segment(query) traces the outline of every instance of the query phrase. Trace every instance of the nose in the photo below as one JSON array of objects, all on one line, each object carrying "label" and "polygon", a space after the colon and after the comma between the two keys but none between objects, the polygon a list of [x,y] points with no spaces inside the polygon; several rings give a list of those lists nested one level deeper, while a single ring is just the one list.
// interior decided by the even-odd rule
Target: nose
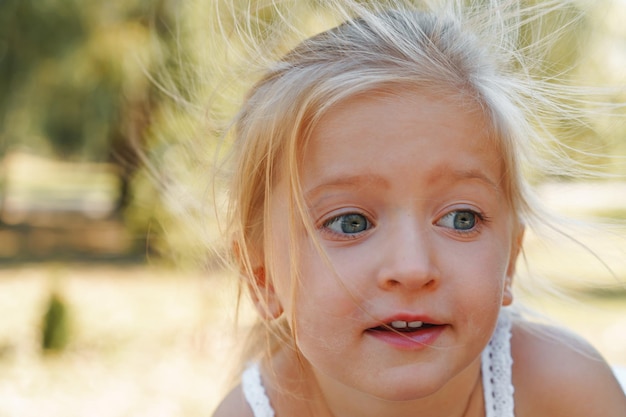
[{"label": "nose", "polygon": [[427,288],[434,289],[440,281],[440,272],[437,265],[437,254],[427,230],[419,227],[413,222],[404,222],[395,227],[393,231],[385,236],[380,254],[381,260],[378,276],[378,286],[386,291],[398,289],[414,291]]}]

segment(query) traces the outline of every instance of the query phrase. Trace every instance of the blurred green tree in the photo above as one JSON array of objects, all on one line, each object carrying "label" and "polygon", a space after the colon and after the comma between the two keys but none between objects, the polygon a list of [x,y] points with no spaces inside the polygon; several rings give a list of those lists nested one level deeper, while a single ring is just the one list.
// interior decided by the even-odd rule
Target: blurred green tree
[{"label": "blurred green tree", "polygon": [[145,75],[160,64],[162,44],[167,44],[173,9],[167,0],[121,0],[106,2],[81,2],[77,0],[2,0],[0,4],[0,157],[10,149],[21,147],[33,152],[73,160],[107,161],[117,165],[120,179],[119,210],[128,204],[128,186],[130,178],[138,165],[136,149],[141,148],[145,131],[150,122],[150,115],[158,104],[154,94],[154,87]]}]

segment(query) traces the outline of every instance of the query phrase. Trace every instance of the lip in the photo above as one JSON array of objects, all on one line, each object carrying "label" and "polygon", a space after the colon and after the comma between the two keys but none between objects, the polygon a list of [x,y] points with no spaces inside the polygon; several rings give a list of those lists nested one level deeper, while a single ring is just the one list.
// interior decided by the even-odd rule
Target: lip
[{"label": "lip", "polygon": [[[365,334],[396,349],[403,350],[422,350],[432,346],[448,327],[447,324],[425,315],[401,314],[397,314],[379,321],[376,326],[371,327],[365,330]],[[405,332],[395,331],[384,327],[395,321],[402,321],[411,322],[420,321],[428,325],[413,331]]]},{"label": "lip", "polygon": [[437,324],[443,324],[442,322],[427,315],[422,314],[401,313],[395,314],[382,319],[378,320],[378,323],[389,323],[395,321],[402,320],[407,321],[422,321],[426,323]]}]

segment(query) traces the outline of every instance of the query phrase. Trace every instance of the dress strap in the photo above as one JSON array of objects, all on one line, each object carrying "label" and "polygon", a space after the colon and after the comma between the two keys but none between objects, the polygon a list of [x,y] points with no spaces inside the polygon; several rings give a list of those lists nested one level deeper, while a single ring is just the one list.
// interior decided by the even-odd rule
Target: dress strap
[{"label": "dress strap", "polygon": [[512,366],[513,362],[511,354],[511,319],[510,314],[507,310],[503,310],[500,315],[496,328],[492,337],[482,354],[482,372],[486,417],[514,417],[514,388],[512,382]]},{"label": "dress strap", "polygon": [[254,417],[274,417],[275,414],[265,390],[262,382],[258,363],[253,363],[246,368],[242,375],[241,385],[244,396],[246,400],[253,412]]}]

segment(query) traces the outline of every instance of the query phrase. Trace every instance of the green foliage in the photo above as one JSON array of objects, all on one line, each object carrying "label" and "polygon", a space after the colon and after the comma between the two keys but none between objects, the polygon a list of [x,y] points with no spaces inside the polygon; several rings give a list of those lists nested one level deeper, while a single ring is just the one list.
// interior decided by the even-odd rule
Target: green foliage
[{"label": "green foliage", "polygon": [[54,292],[50,296],[45,313],[43,317],[41,331],[41,346],[44,352],[59,352],[64,350],[68,345],[70,334],[68,312],[64,301],[58,293]]},{"label": "green foliage", "polygon": [[160,3],[141,0],[84,3],[77,0],[6,0],[0,2],[0,110],[0,137],[6,147],[21,146],[42,152],[51,151],[62,157],[95,160],[106,160],[117,141],[129,141],[131,136],[141,134],[138,108],[149,108],[151,87],[144,72],[156,63],[156,52],[152,39],[158,32],[152,22],[159,21],[161,25],[168,20]]},{"label": "green foliage", "polygon": [[[170,54],[162,50],[177,37],[172,22],[178,4],[170,0],[114,0],[103,2],[83,2],[79,0],[0,0],[0,161],[7,152],[15,149],[71,161],[95,161],[115,164],[120,186],[115,214],[122,214],[130,200],[132,178],[140,164],[138,150],[146,147],[147,130],[164,99],[151,79],[157,69],[162,67]],[[4,200],[0,189],[0,212]],[[154,198],[149,204],[158,204]]]}]

